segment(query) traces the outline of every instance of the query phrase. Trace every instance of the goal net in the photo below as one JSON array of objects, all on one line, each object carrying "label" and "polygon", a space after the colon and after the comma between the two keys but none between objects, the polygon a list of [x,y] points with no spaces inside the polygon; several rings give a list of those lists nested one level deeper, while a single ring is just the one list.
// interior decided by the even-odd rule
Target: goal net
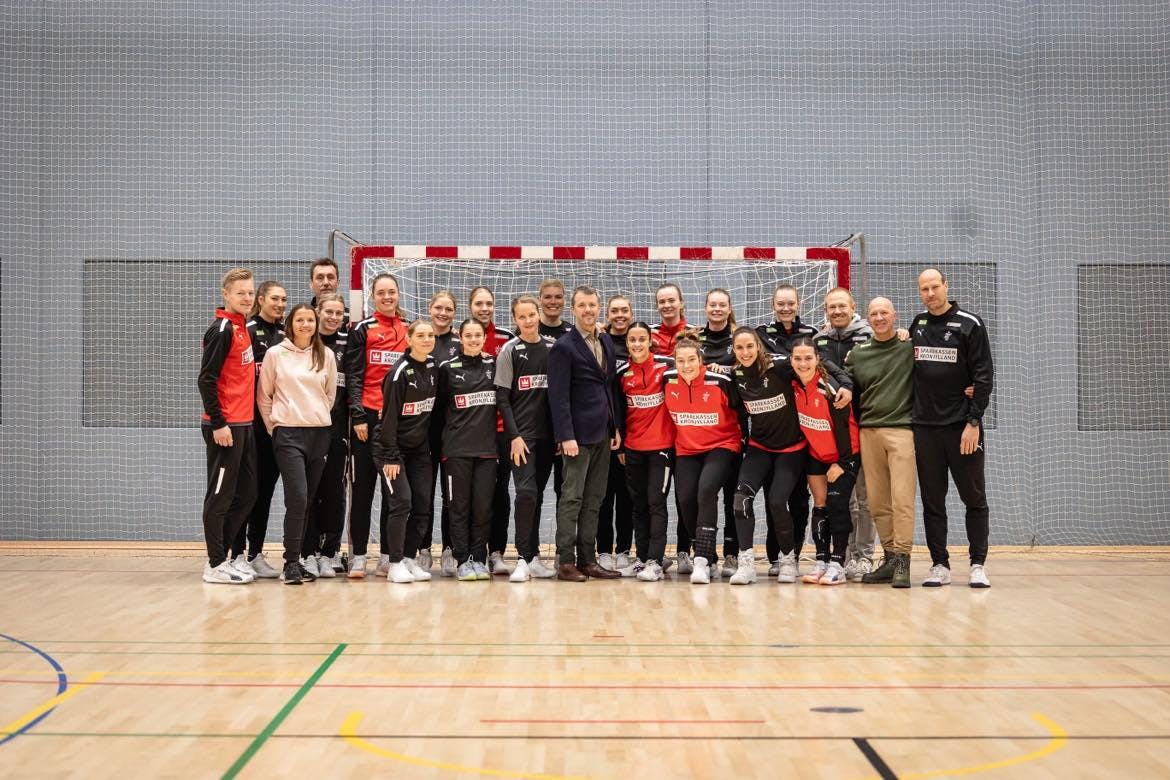
[{"label": "goal net", "polygon": [[[849,249],[840,247],[543,247],[362,245],[351,249],[351,311],[372,312],[369,294],[373,277],[386,271],[398,278],[400,305],[408,319],[426,316],[431,295],[440,288],[452,291],[458,299],[457,321],[467,317],[467,295],[473,286],[487,285],[496,295],[495,324],[512,329],[509,301],[523,293],[536,294],[543,279],[560,279],[568,291],[583,283],[599,290],[603,304],[611,295],[622,294],[631,299],[634,318],[653,324],[659,320],[653,297],[658,286],[669,281],[682,289],[688,323],[696,327],[704,326],[703,303],[707,291],[718,286],[729,291],[738,324],[762,325],[773,321],[772,293],[777,284],[792,284],[800,293],[802,321],[820,324],[822,299],[831,288],[849,285]],[[543,501],[540,527],[542,544],[552,544],[555,529],[555,496],[550,482]],[[667,543],[674,544],[677,519],[671,509]],[[762,542],[767,528],[759,522],[756,540]],[[571,321],[571,310],[566,302],[565,319]],[[509,544],[514,541],[510,527]]]}]

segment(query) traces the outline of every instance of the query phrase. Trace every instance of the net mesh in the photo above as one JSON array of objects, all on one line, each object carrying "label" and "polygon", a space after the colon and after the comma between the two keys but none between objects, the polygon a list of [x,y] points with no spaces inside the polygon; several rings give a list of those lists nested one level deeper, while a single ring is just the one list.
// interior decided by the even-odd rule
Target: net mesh
[{"label": "net mesh", "polygon": [[[998,372],[987,458],[993,543],[1100,544],[1170,543],[1170,366],[1160,351],[1170,237],[1170,5],[1163,0],[909,0],[779,3],[769,0],[464,1],[177,3],[56,1],[0,4],[0,532],[4,538],[198,539],[204,465],[194,384],[199,340],[225,268],[253,264],[288,284],[290,302],[307,299],[307,266],[334,227],[366,241],[695,245],[830,243],[860,229],[868,237],[868,294],[894,298],[904,322],[917,311],[914,274],[923,263],[946,264],[953,296],[989,322]],[[963,512],[951,491],[951,540],[964,541]]]}]

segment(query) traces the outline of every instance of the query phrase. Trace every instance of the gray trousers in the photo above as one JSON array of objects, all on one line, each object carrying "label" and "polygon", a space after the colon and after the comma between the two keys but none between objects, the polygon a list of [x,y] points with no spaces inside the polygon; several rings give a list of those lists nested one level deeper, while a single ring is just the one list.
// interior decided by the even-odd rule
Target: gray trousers
[{"label": "gray trousers", "polygon": [[875,547],[876,533],[875,525],[870,512],[863,470],[859,470],[858,476],[850,502],[850,510],[853,526],[853,530],[849,537],[846,561],[857,558],[864,558],[872,560]]},{"label": "gray trousers", "polygon": [[563,456],[562,488],[557,508],[557,521],[556,542],[558,563],[585,566],[596,561],[595,550],[599,511],[607,490],[610,455],[610,446],[607,440],[600,443],[580,446],[578,455],[573,457]]}]

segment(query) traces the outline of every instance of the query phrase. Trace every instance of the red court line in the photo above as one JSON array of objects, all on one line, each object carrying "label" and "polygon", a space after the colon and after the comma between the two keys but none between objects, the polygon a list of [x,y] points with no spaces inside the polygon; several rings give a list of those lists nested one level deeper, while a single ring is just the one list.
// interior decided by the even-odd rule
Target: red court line
[{"label": "red court line", "polygon": [[491,724],[560,724],[585,725],[612,724],[616,725],[647,724],[676,724],[699,725],[732,724],[738,725],[749,724],[764,724],[764,719],[732,719],[728,720],[702,719],[683,720],[607,719],[480,719],[480,723]]},{"label": "red court line", "polygon": [[[894,691],[909,690],[1033,691],[1038,690],[1067,691],[1111,690],[1170,690],[1170,683],[1152,684],[1044,684],[1022,685],[970,684],[789,684],[753,684],[731,683],[709,684],[682,684],[664,681],[656,684],[567,684],[485,683],[324,683],[314,686],[314,690],[327,689],[412,689],[435,690],[451,689],[468,690],[609,690],[613,691],[664,690],[693,690],[704,691],[730,689],[739,690]],[[91,687],[263,688],[300,688],[296,683],[123,681],[100,680],[87,684]],[[42,684],[43,681],[0,678],[0,684]]]}]

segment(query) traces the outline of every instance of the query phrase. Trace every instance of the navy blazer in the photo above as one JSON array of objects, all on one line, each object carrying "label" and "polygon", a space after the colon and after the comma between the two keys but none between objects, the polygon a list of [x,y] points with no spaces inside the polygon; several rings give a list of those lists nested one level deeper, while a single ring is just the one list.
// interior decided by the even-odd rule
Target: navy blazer
[{"label": "navy blazer", "polygon": [[616,430],[612,381],[616,373],[615,345],[606,333],[599,333],[606,368],[604,373],[578,329],[574,326],[571,331],[557,341],[550,350],[548,361],[548,395],[556,443],[574,440],[580,445],[591,445],[608,441]]}]

